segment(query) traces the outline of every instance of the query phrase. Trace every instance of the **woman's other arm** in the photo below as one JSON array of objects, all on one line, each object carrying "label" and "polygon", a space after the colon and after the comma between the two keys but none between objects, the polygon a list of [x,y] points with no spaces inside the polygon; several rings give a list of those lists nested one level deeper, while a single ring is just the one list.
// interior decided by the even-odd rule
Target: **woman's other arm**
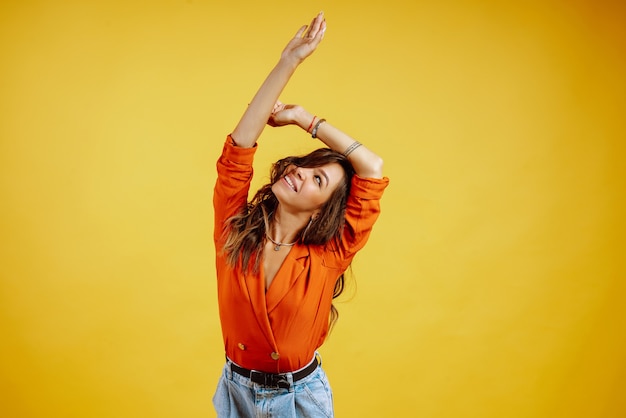
[{"label": "woman's other arm", "polygon": [[298,105],[287,105],[277,102],[271,115],[269,124],[273,126],[280,126],[290,124],[297,125],[309,133],[315,131],[315,137],[320,140],[330,148],[334,150],[346,154],[357,175],[366,178],[383,178],[382,170],[383,168],[383,162],[382,158],[347,134],[329,123],[324,121],[305,110],[304,108]]}]

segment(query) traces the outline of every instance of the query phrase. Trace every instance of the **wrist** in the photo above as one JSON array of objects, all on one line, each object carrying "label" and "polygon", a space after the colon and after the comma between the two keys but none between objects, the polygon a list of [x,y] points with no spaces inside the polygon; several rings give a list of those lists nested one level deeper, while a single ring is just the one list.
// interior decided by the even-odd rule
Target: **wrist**
[{"label": "wrist", "polygon": [[279,60],[277,65],[280,66],[286,67],[292,70],[293,71],[295,71],[301,62],[301,61],[295,58],[288,56],[281,56]]},{"label": "wrist", "polygon": [[294,124],[295,124],[304,130],[308,132],[312,129],[313,122],[317,119],[314,115],[310,113],[303,108],[299,106],[294,118]]}]

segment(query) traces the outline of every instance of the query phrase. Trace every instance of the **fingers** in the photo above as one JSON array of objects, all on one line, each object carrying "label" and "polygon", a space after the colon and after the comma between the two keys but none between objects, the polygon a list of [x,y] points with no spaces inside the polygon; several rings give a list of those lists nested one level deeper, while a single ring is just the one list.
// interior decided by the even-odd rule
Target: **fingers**
[{"label": "fingers", "polygon": [[322,13],[321,11],[319,14],[314,17],[305,36],[305,37],[309,38],[313,38],[314,37],[316,32],[317,32],[317,27],[319,23],[319,18]]},{"label": "fingers", "polygon": [[326,29],[326,25],[325,21],[323,21],[320,26],[318,31],[317,31],[313,37],[307,39],[307,43],[312,50],[315,50],[322,40]]},{"label": "fingers", "polygon": [[307,57],[315,50],[323,38],[326,27],[326,23],[323,12],[320,12],[312,21],[310,25],[306,25],[301,27],[283,50],[281,56],[286,58],[287,57],[296,58],[298,62],[302,62]]},{"label": "fingers", "polygon": [[277,100],[274,105],[271,112],[271,116],[272,116],[284,109],[284,104],[279,100]]},{"label": "fingers", "polygon": [[301,38],[305,30],[307,29],[307,25],[303,25],[297,32],[294,37],[295,38]]},{"label": "fingers", "polygon": [[320,40],[323,39],[326,29],[326,20],[324,19],[321,24],[320,30],[318,34],[318,36]]},{"label": "fingers", "polygon": [[322,30],[322,25],[325,27],[324,13],[321,10],[312,21],[304,37],[311,39],[315,38],[319,34],[323,34]]}]

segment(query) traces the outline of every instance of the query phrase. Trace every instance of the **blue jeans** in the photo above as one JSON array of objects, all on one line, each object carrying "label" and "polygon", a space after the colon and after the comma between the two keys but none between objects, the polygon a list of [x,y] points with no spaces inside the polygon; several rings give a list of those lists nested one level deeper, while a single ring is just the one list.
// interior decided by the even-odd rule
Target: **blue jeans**
[{"label": "blue jeans", "polygon": [[293,417],[328,418],[334,417],[332,393],[326,375],[320,365],[312,373],[294,383],[291,373],[287,373],[286,377],[290,384],[290,389],[266,387],[253,382],[248,378],[232,372],[230,367],[231,361],[227,360],[212,402],[219,418],[240,418],[244,417],[257,418],[289,418]]}]

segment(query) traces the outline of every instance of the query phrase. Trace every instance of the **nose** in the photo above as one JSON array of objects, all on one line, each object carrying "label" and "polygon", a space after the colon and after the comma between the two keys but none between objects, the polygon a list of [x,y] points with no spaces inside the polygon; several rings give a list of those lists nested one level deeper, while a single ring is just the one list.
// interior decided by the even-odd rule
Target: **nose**
[{"label": "nose", "polygon": [[305,169],[301,167],[296,167],[296,171],[295,169],[296,174],[300,180],[304,180],[306,177],[306,169]]}]

